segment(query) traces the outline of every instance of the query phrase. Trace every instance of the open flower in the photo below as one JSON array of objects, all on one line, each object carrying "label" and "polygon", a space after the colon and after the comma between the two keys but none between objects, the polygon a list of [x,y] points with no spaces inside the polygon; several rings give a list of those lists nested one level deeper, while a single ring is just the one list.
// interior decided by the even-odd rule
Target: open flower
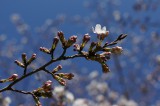
[{"label": "open flower", "polygon": [[93,33],[100,34],[107,34],[108,36],[109,32],[110,31],[106,31],[106,27],[104,26],[102,29],[101,26],[102,25],[98,24],[94,27],[96,28],[92,27]]}]

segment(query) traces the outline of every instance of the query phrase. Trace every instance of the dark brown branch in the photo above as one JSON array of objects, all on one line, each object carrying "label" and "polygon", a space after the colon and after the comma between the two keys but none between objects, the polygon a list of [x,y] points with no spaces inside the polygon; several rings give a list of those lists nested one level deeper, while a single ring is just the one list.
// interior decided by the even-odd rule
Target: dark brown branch
[{"label": "dark brown branch", "polygon": [[25,91],[18,90],[11,88],[10,91],[12,91],[24,94],[28,94],[32,95],[34,93]]},{"label": "dark brown branch", "polygon": [[66,51],[65,51],[61,54],[64,54],[59,57],[60,58],[50,60],[50,61],[45,64],[37,69],[27,74],[26,74],[23,76],[19,78],[13,82],[11,83],[6,87],[0,90],[0,92],[2,92],[10,89],[11,87],[25,78],[33,74],[45,69],[45,67],[46,67],[53,63],[54,62],[62,60],[71,59],[78,57],[85,57],[85,56],[81,54],[77,54],[70,56],[62,56],[64,55]]},{"label": "dark brown branch", "polygon": [[24,74],[22,75],[26,75],[27,71],[27,66],[25,64],[24,70]]}]

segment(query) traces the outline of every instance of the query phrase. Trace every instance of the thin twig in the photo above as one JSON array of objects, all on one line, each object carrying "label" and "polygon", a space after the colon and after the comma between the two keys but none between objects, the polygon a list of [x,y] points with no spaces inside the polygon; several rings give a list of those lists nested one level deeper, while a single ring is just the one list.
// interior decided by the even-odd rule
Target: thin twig
[{"label": "thin twig", "polygon": [[25,64],[24,70],[24,74],[22,75],[26,75],[27,71],[27,66]]},{"label": "thin twig", "polygon": [[46,67],[53,63],[54,62],[62,60],[71,59],[78,57],[86,57],[82,54],[77,54],[70,56],[62,56],[65,54],[66,50],[65,50],[59,58],[50,60],[50,61],[45,64],[37,69],[27,74],[26,74],[23,76],[17,79],[13,82],[11,83],[6,87],[1,89],[0,92],[2,92],[8,90],[8,88],[12,88],[11,87],[25,78],[32,75],[33,74],[45,69],[45,67]]},{"label": "thin twig", "polygon": [[32,95],[34,93],[31,92],[23,91],[11,88],[10,91],[12,91],[24,94],[28,94]]}]

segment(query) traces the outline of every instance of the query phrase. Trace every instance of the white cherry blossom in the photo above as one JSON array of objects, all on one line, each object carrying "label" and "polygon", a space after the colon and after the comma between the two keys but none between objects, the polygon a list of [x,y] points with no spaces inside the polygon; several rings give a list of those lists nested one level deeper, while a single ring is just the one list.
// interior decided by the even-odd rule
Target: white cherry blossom
[{"label": "white cherry blossom", "polygon": [[108,30],[107,32],[105,25],[102,29],[101,26],[102,25],[98,24],[94,27],[96,28],[92,27],[93,33],[100,34],[106,34],[110,32]]}]

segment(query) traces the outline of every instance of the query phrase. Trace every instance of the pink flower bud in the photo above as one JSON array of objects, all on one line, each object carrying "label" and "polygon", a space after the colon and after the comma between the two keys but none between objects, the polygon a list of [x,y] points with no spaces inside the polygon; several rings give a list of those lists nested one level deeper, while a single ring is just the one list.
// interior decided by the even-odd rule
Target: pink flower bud
[{"label": "pink flower bud", "polygon": [[59,40],[58,37],[54,37],[53,42],[54,43],[58,43]]},{"label": "pink flower bud", "polygon": [[64,48],[66,45],[66,40],[62,31],[61,31],[57,33],[57,35],[59,38]]},{"label": "pink flower bud", "polygon": [[32,54],[32,58],[35,59],[36,58],[36,54],[34,54],[36,53]]},{"label": "pink flower bud", "polygon": [[34,54],[36,53],[32,54],[31,58],[28,60],[27,65],[28,65],[36,59],[36,54]]},{"label": "pink flower bud", "polygon": [[59,82],[61,85],[66,86],[66,81],[63,79],[62,78]]},{"label": "pink flower bud", "polygon": [[52,53],[55,49],[59,41],[58,37],[55,37],[53,40],[52,49],[51,47],[51,51]]},{"label": "pink flower bud", "polygon": [[47,92],[48,92],[52,90],[52,81],[50,80],[46,81],[45,83],[42,87],[46,93]]},{"label": "pink flower bud", "polygon": [[85,46],[90,39],[90,38],[89,34],[85,34],[83,38],[83,39],[82,43],[80,47],[80,51],[82,51]]},{"label": "pink flower bud", "polygon": [[58,31],[57,36],[58,34],[59,39],[60,38],[64,37],[64,35],[62,31]]},{"label": "pink flower bud", "polygon": [[9,81],[13,81],[17,79],[18,78],[18,74],[13,74],[12,76],[8,78]]},{"label": "pink flower bud", "polygon": [[52,72],[53,73],[55,73],[63,68],[61,67],[63,66],[59,65],[55,68],[54,69]]},{"label": "pink flower bud", "polygon": [[57,68],[59,70],[63,69],[62,68],[62,65],[58,65]]},{"label": "pink flower bud", "polygon": [[66,46],[67,48],[74,44],[76,42],[77,36],[73,35],[74,36],[71,36],[67,42]]},{"label": "pink flower bud", "polygon": [[73,35],[74,36],[71,36],[69,40],[73,42],[76,42],[77,36]]},{"label": "pink flower bud", "polygon": [[86,34],[85,34],[83,38],[83,42],[88,42],[90,39],[90,37],[88,33]]}]

